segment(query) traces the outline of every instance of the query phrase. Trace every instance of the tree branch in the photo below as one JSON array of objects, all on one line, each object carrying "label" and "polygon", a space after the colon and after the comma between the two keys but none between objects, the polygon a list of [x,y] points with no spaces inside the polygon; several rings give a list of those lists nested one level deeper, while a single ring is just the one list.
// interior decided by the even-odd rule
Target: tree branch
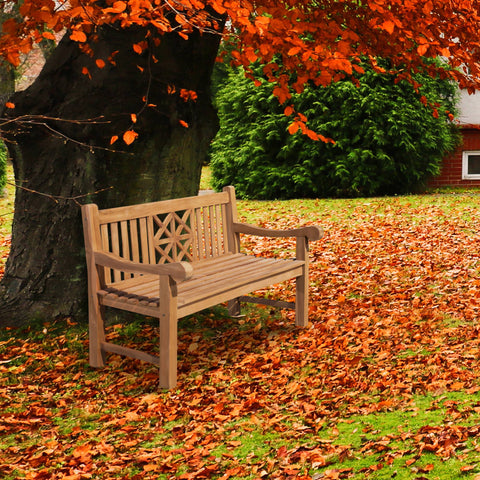
[{"label": "tree branch", "polygon": [[94,118],[80,120],[76,119],[68,119],[38,115],[23,115],[10,119],[0,119],[0,129],[5,126],[10,124],[39,125],[44,127],[65,140],[79,145],[92,150],[98,149],[115,153],[130,154],[131,153],[120,150],[107,147],[97,146],[88,144],[70,137],[66,135],[46,122],[51,121],[69,123],[81,125],[90,124],[99,124],[99,125],[112,123],[108,120],[101,120],[105,117],[102,116]]},{"label": "tree branch", "polygon": [[95,195],[102,192],[113,189],[115,187],[111,186],[97,190],[97,191],[79,195],[68,197],[66,196],[54,195],[41,192],[7,181],[7,184],[26,191],[32,193],[45,197],[49,198],[56,203],[59,203],[60,200],[69,201],[73,201],[76,205],[80,206],[82,205],[78,200],[86,197],[91,195]]}]

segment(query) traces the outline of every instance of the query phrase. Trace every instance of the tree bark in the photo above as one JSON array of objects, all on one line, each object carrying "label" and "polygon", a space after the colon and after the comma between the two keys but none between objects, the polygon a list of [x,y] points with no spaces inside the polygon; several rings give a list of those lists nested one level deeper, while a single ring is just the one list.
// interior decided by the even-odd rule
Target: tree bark
[{"label": "tree bark", "polygon": [[[202,164],[210,142],[218,128],[218,121],[210,100],[210,79],[220,39],[219,35],[193,34],[185,41],[175,34],[164,35],[160,44],[139,55],[133,51],[132,45],[145,39],[146,30],[119,30],[104,28],[94,46],[93,58],[81,53],[77,45],[66,36],[48,59],[41,73],[32,86],[11,98],[16,107],[11,115],[18,120],[2,129],[13,161],[17,185],[11,251],[0,287],[0,325],[18,325],[36,317],[51,319],[63,316],[81,320],[86,319],[86,271],[79,203],[95,202],[102,208],[197,194]],[[121,142],[123,132],[133,127],[140,135],[130,147]],[[198,100],[185,102],[177,93],[182,88],[193,90],[198,93]],[[99,57],[107,63],[101,70],[94,63]],[[111,146],[110,139],[117,134],[121,139]],[[107,60],[116,51],[115,66]],[[131,114],[137,114],[138,121],[132,125]],[[94,118],[98,121],[81,123],[76,121]],[[92,78],[82,73],[86,66]],[[179,119],[188,122],[188,128],[181,125]],[[44,117],[61,118],[57,122]],[[86,195],[76,201],[71,198]],[[21,115],[31,116],[22,121]]]}]

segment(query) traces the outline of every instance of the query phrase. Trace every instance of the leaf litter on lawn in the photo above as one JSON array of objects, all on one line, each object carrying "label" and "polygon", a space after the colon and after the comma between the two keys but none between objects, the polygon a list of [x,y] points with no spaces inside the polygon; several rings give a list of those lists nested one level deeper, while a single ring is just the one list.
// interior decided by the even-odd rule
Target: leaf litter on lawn
[{"label": "leaf litter on lawn", "polygon": [[[478,213],[467,201],[441,205],[423,200],[414,205],[403,198],[343,202],[322,210],[322,202],[280,202],[269,209],[269,222],[257,220],[257,224],[287,228],[299,224],[320,223],[326,231],[323,240],[310,244],[311,270],[310,326],[304,330],[294,327],[292,312],[275,313],[268,308],[250,307],[242,320],[229,319],[221,307],[179,321],[179,385],[171,391],[158,391],[155,367],[110,355],[107,368],[97,371],[88,368],[86,327],[67,321],[33,325],[28,331],[4,333],[0,342],[0,436],[0,471],[4,478],[54,479],[113,478],[131,479],[184,478],[296,478],[475,478],[479,473],[479,329],[477,322],[480,300]],[[110,338],[155,351],[156,347],[155,321],[134,326],[117,323],[108,328]],[[268,255],[294,247],[293,240],[244,238],[247,250]],[[290,298],[295,295],[292,283],[275,286],[262,294]]]}]

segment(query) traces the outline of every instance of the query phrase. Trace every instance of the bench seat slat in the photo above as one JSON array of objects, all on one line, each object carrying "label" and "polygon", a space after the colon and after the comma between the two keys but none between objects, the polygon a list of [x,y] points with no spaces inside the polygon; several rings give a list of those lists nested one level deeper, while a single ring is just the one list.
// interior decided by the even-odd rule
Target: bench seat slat
[{"label": "bench seat slat", "polygon": [[112,307],[144,315],[151,316],[155,316],[158,312],[158,304],[144,305],[140,303],[133,303],[127,302],[119,297],[115,298],[109,295],[103,297],[101,303],[106,306]]},{"label": "bench seat slat", "polygon": [[[278,273],[281,271],[290,271],[300,266],[301,268],[301,262],[295,263],[292,261],[258,258],[254,257],[250,258],[247,257],[248,261],[243,264],[238,265],[227,270],[222,269],[213,273],[195,275],[195,269],[193,278],[185,282],[178,284],[179,297],[193,295],[203,290],[209,290],[213,288],[230,288],[236,285],[241,284],[250,279],[255,279],[267,275]],[[219,287],[215,286],[219,282]],[[289,275],[290,278],[294,275]]]},{"label": "bench seat slat", "polygon": [[[194,273],[191,279],[177,284],[179,316],[187,315],[192,309],[199,310],[229,300],[234,297],[247,294],[254,290],[295,277],[302,274],[303,261],[287,260],[248,256],[240,254],[208,261],[194,267]],[[138,312],[146,308],[150,311],[158,308],[159,294],[159,281],[157,276],[153,274],[126,280],[112,285],[98,292],[102,302],[107,306],[122,305],[127,309],[129,305]]]},{"label": "bench seat slat", "polygon": [[211,288],[207,287],[202,287],[188,292],[184,297],[179,296],[178,305],[179,317],[187,315],[246,294],[259,289],[264,288],[289,279],[296,275],[300,275],[302,271],[302,264],[298,265],[283,265],[283,268],[279,268],[275,269],[271,267],[266,269],[259,268],[255,274],[248,274],[242,275],[237,278],[231,277],[224,281],[220,278],[217,282],[211,284]]},{"label": "bench seat slat", "polygon": [[[247,262],[243,265],[238,265],[227,270],[221,270],[217,272],[212,272],[208,274],[196,274],[195,271],[193,277],[187,281],[177,284],[178,292],[178,305],[181,306],[187,303],[186,299],[193,298],[194,303],[198,298],[208,297],[212,291],[222,290],[229,290],[233,287],[248,284],[250,280],[254,280],[269,276],[283,272],[288,272],[287,278],[291,278],[295,276],[291,271],[301,268],[301,262],[295,262],[282,260],[262,259],[257,260],[249,258]],[[158,277],[153,277],[144,280],[143,284],[125,288],[121,286],[121,291],[127,292],[130,296],[145,297],[158,300]],[[111,288],[115,289],[115,285]]]},{"label": "bench seat slat", "polygon": [[[210,261],[198,266],[195,263],[193,276],[188,280],[184,282],[178,283],[178,288],[179,296],[188,294],[193,290],[200,288],[211,288],[210,284],[224,280],[222,283],[228,287],[233,284],[238,283],[240,279],[246,276],[251,277],[253,272],[257,276],[280,270],[288,271],[299,266],[302,262],[275,259],[242,255],[237,255],[227,260],[220,258]],[[154,275],[146,275],[129,279],[115,283],[103,290],[108,293],[119,291],[139,296],[158,297],[158,277]]]},{"label": "bench seat slat", "polygon": [[[195,277],[207,275],[219,271],[220,269],[224,270],[228,270],[243,262],[244,262],[245,255],[239,254],[230,254],[218,258],[205,260],[193,263],[195,270]],[[137,287],[142,289],[145,284],[150,283],[150,276],[143,276],[139,277],[131,278],[112,284],[117,290],[127,290],[135,293]],[[152,276],[152,281],[158,283],[158,277]]]}]

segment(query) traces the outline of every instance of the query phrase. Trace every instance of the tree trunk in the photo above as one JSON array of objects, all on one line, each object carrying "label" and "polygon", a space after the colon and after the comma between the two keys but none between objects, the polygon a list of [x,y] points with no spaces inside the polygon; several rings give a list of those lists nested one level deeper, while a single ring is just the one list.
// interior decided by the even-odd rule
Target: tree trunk
[{"label": "tree trunk", "polygon": [[[86,271],[79,203],[95,202],[102,208],[197,194],[202,164],[210,142],[218,128],[218,121],[210,100],[210,80],[220,36],[192,34],[188,41],[173,33],[162,37],[160,45],[138,55],[131,46],[145,39],[146,30],[119,30],[104,28],[94,46],[93,59],[80,52],[77,45],[66,36],[48,59],[43,70],[32,86],[13,96],[15,122],[2,130],[13,161],[17,185],[11,251],[0,287],[0,325],[18,325],[36,317],[51,319],[64,316],[80,320],[86,318]],[[137,140],[128,147],[121,140],[123,132],[131,128],[139,133]],[[177,93],[182,88],[193,90],[199,95],[197,101],[184,101]],[[94,63],[99,57],[107,63],[101,70]],[[117,134],[121,139],[110,146],[110,138]],[[107,58],[117,50],[114,66]],[[138,121],[132,125],[131,114],[137,114]],[[98,121],[81,123],[76,121],[94,118]],[[91,78],[81,72],[88,67]],[[63,119],[55,122],[41,116]],[[180,119],[188,123],[188,128],[179,124]]]}]

